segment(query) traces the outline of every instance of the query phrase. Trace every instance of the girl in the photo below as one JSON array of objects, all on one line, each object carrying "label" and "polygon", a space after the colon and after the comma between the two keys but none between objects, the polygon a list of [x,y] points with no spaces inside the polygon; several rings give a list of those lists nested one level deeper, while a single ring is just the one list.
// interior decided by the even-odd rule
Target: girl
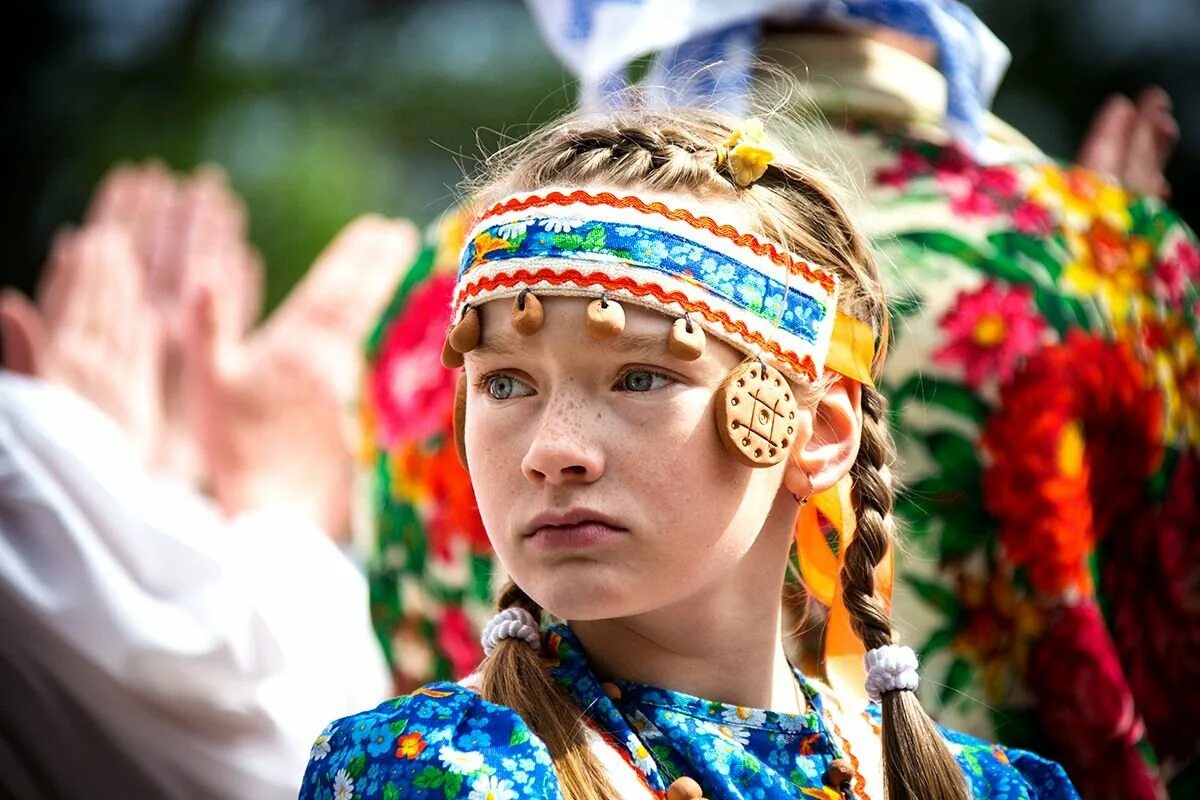
[{"label": "girl", "polygon": [[[492,545],[511,579],[484,634],[485,662],[464,684],[438,683],[331,725],[315,742],[301,797],[466,798],[473,800],[636,798],[844,797],[937,800],[1074,797],[1060,768],[1029,754],[997,748],[934,727],[916,701],[916,658],[893,643],[888,598],[892,528],[891,440],[884,405],[871,380],[887,341],[886,305],[870,252],[834,195],[812,171],[772,147],[756,124],[740,125],[714,112],[677,111],[610,120],[567,119],[527,139],[501,176],[477,195],[476,221],[463,252],[444,362],[465,368],[456,405],[455,434]],[[794,669],[784,650],[780,596],[795,539],[805,576],[821,577],[816,561],[834,559],[839,573],[827,635],[827,686]],[[813,546],[817,505],[838,535],[836,554]],[[849,681],[845,657],[857,652],[866,672]],[[543,616],[567,621],[543,628]]]}]

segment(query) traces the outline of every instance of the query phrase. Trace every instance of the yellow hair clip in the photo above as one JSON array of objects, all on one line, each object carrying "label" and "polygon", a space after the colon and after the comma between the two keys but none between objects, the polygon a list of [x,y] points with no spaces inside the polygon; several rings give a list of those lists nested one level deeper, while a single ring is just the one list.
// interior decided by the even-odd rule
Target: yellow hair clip
[{"label": "yellow hair clip", "polygon": [[741,187],[748,187],[761,178],[775,158],[775,154],[769,146],[761,121],[751,117],[733,131],[725,143],[716,147],[717,167],[727,166],[735,184]]}]

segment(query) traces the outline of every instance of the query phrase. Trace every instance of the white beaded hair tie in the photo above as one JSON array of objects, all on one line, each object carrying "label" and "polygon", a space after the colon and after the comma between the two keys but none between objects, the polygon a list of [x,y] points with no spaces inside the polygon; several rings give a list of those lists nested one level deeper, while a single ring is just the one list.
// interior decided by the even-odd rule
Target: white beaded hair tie
[{"label": "white beaded hair tie", "polygon": [[916,654],[909,646],[886,645],[867,652],[864,657],[864,665],[867,673],[866,690],[868,697],[874,702],[880,702],[882,695],[892,691],[916,691],[919,682],[917,670],[918,662]]},{"label": "white beaded hair tie", "polygon": [[524,640],[535,652],[540,651],[540,625],[530,612],[521,607],[504,608],[489,620],[484,627],[481,638],[481,642],[486,656],[491,656],[496,647],[503,640],[513,638]]}]

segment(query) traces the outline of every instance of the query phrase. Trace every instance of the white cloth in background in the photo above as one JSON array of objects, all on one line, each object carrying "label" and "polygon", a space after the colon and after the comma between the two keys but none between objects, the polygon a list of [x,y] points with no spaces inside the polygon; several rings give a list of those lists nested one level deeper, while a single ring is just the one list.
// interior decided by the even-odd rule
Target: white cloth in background
[{"label": "white cloth in background", "polygon": [[204,497],[180,485],[147,475],[117,425],[89,403],[65,389],[0,371],[0,794],[50,791],[70,797],[139,797],[152,786],[155,797],[292,798],[297,794],[311,743],[328,720],[377,704],[389,695],[389,677],[370,624],[365,579],[323,532],[280,511],[259,511],[227,522]]}]

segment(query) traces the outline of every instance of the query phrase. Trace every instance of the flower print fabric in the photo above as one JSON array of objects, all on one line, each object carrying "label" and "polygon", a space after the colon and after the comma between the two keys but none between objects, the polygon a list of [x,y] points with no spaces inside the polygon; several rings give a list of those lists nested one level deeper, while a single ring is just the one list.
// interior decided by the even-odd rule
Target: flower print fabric
[{"label": "flower print fabric", "polygon": [[[1200,564],[1200,332],[1200,249],[1193,233],[1170,208],[1107,183],[1092,173],[1040,159],[982,166],[960,149],[909,130],[860,127],[832,131],[846,162],[862,165],[868,178],[860,224],[876,244],[893,308],[893,345],[879,385],[891,402],[905,485],[896,503],[914,557],[899,561],[895,612],[928,665],[923,700],[930,711],[977,736],[1056,757],[1064,763],[1085,797],[1157,798],[1169,787],[1156,763],[1186,764],[1200,749],[1200,657],[1200,606],[1194,600]],[[423,391],[386,341],[389,330],[423,321],[440,336],[403,335],[435,361],[448,307],[414,302],[422,283],[455,273],[462,226],[450,224],[414,267],[367,350],[375,381],[364,397],[365,467],[371,471],[374,541],[370,559],[372,614],[402,690],[468,673],[477,663],[479,629],[490,614],[492,555],[450,436],[451,384],[429,384],[429,402],[409,402],[404,391]],[[667,249],[666,257],[714,285],[738,286],[734,266],[682,247]],[[544,233],[583,248],[592,234],[559,221]],[[1053,670],[1034,673],[1060,641],[1079,643],[1060,653]],[[488,246],[508,247],[530,227],[513,226]],[[1065,702],[1084,686],[1104,703]],[[768,290],[762,306],[771,317],[780,312]],[[1176,785],[1196,770],[1174,769]],[[440,413],[441,427],[431,433],[427,422]]]},{"label": "flower print fabric", "polygon": [[[649,792],[660,795],[674,779],[685,775],[698,781],[709,799],[831,797],[822,779],[831,761],[845,754],[824,720],[822,695],[800,673],[796,675],[811,710],[801,716],[733,706],[638,684],[618,681],[615,699],[605,692],[569,627],[555,626],[545,633],[544,646],[554,659],[547,668],[580,708],[588,708],[588,724],[604,734]],[[473,690],[457,684],[437,683],[358,715],[333,722],[316,740],[300,797],[304,800],[415,798],[419,800],[551,800],[562,797],[548,751],[515,712],[482,699]],[[948,742],[976,796],[1000,800],[1069,800],[1076,796],[1060,767],[1030,754],[1006,749],[948,732]]]}]

